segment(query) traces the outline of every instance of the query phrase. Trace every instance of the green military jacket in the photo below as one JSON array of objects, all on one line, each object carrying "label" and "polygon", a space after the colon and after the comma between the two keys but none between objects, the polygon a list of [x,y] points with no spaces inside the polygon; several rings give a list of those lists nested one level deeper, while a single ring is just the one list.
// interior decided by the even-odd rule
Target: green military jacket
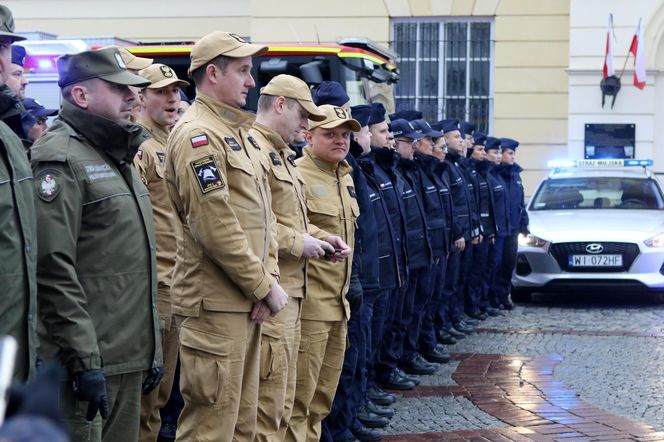
[{"label": "green military jacket", "polygon": [[[36,336],[35,328],[36,320],[36,296],[37,292],[36,271],[37,252],[36,243],[36,221],[33,188],[33,179],[28,158],[20,140],[4,122],[0,121],[0,294],[0,335],[12,335],[18,340],[18,351],[15,367],[15,379],[24,381],[34,369]],[[0,88],[0,119],[6,119],[20,114],[22,107],[16,97],[6,87]]]},{"label": "green military jacket", "polygon": [[32,166],[34,174],[38,217],[38,288],[39,313],[45,329],[40,344],[40,353],[47,359],[59,359],[67,367],[70,374],[89,369],[102,368],[107,375],[140,371],[163,365],[157,312],[155,238],[149,194],[132,163],[138,147],[148,137],[139,126],[128,124],[124,127],[78,108],[65,100],[59,118],[32,148]]}]

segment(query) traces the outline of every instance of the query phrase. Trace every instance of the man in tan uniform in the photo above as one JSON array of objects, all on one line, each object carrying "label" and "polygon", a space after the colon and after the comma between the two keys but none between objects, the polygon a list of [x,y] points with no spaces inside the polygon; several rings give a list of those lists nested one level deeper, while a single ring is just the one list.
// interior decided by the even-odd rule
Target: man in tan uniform
[{"label": "man in tan uniform", "polygon": [[304,81],[289,75],[278,75],[269,82],[261,92],[258,104],[256,121],[250,131],[250,142],[256,142],[271,164],[270,187],[272,195],[272,207],[277,220],[277,238],[279,249],[279,273],[284,288],[290,296],[289,304],[281,313],[264,321],[261,338],[261,361],[259,391],[258,423],[255,441],[282,441],[290,418],[295,390],[297,357],[300,337],[300,322],[301,302],[306,293],[306,271],[308,259],[324,257],[326,253],[334,253],[334,247],[324,240],[331,235],[308,223],[306,205],[302,180],[294,164],[295,152],[288,146],[302,130],[308,129],[308,118],[321,122],[325,118],[312,101],[310,89]]},{"label": "man in tan uniform", "polygon": [[177,213],[177,254],[171,290],[172,310],[181,324],[180,334],[181,388],[185,403],[178,425],[177,440],[252,441],[256,427],[261,322],[270,314],[275,315],[287,305],[288,297],[277,281],[276,248],[276,221],[272,211],[268,178],[269,162],[259,147],[248,141],[248,132],[254,116],[242,110],[248,91],[256,85],[251,75],[251,56],[264,51],[265,47],[249,44],[237,35],[214,31],[200,39],[192,49],[189,73],[196,85],[197,98],[175,127],[168,140],[166,167],[166,177],[169,194]]},{"label": "man in tan uniform", "polygon": [[344,159],[349,151],[351,133],[360,131],[360,124],[342,108],[328,105],[318,107],[327,115],[323,122],[310,121],[310,132],[307,137],[308,145],[304,150],[304,156],[296,161],[297,168],[305,181],[308,217],[311,223],[344,240],[343,246],[335,245],[337,251],[335,258],[349,257],[344,262],[334,262],[323,260],[311,261],[308,270],[308,288],[307,297],[302,306],[301,341],[298,354],[296,391],[292,416],[285,440],[303,442],[319,441],[321,434],[321,422],[329,413],[342,368],[346,344],[347,322],[350,311],[345,296],[348,289],[351,271],[351,250],[346,244],[354,244],[355,219],[360,215],[352,178],[350,174],[351,168]]},{"label": "man in tan uniform", "polygon": [[151,138],[142,143],[134,159],[134,164],[149,191],[153,209],[157,248],[158,306],[160,321],[164,363],[164,375],[158,388],[142,397],[139,441],[156,441],[161,422],[159,410],[166,404],[171,392],[178,354],[178,331],[171,312],[170,290],[173,270],[175,264],[176,242],[174,233],[173,212],[164,178],[166,150],[166,143],[170,126],[175,123],[180,97],[180,87],[186,87],[190,83],[179,79],[171,68],[162,64],[154,64],[139,72],[140,76],[152,83],[141,91],[141,98],[144,104],[143,116],[137,122],[151,134]]}]

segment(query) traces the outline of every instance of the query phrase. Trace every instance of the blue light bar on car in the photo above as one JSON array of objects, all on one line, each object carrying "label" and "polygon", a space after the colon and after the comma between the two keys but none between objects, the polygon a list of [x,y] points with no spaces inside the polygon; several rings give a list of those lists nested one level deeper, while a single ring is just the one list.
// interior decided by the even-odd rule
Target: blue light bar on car
[{"label": "blue light bar on car", "polygon": [[653,160],[649,159],[586,159],[582,160],[563,159],[553,160],[547,162],[547,168],[558,169],[580,167],[651,167],[653,164]]}]

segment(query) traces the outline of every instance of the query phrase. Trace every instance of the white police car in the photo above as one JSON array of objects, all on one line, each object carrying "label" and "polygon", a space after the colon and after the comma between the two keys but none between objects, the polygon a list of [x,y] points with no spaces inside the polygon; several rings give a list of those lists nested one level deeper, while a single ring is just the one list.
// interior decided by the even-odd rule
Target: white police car
[{"label": "white police car", "polygon": [[520,235],[516,268],[512,280],[512,296],[514,300],[528,300],[533,292],[581,290],[664,290],[664,198],[659,183],[647,167],[652,165],[652,160],[579,160],[549,163],[555,169],[539,185],[527,207],[530,220],[529,235]]}]

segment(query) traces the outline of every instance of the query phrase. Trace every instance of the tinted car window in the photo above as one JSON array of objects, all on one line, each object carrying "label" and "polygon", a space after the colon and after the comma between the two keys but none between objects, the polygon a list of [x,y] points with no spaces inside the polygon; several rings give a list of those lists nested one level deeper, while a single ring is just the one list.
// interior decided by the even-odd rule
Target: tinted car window
[{"label": "tinted car window", "polygon": [[546,180],[536,194],[530,207],[530,211],[545,210],[603,209],[658,210],[664,209],[664,201],[658,185],[653,179],[649,179],[618,177],[580,177],[578,178],[555,178]]}]

